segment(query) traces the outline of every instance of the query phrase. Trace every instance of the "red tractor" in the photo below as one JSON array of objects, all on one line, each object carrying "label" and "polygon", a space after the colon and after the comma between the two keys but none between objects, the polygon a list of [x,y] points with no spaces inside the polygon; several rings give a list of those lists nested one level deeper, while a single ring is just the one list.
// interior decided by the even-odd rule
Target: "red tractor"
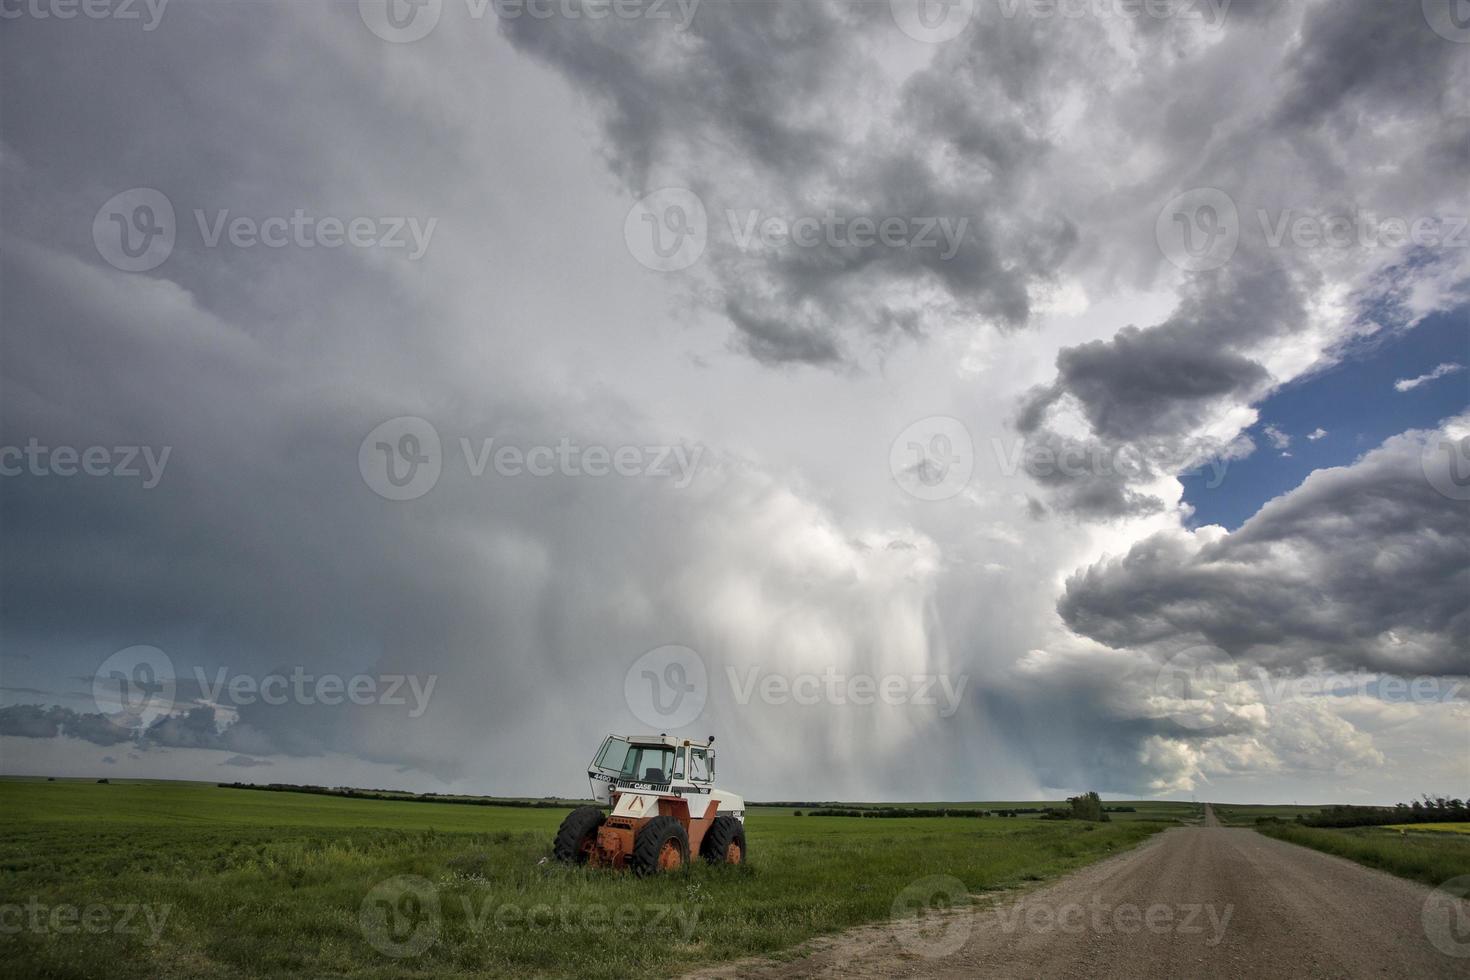
[{"label": "red tractor", "polygon": [[[557,859],[569,864],[589,864],[595,867],[631,868],[640,876],[687,866],[693,853],[713,864],[741,864],[747,859],[743,798],[713,787],[715,756],[712,737],[703,742],[662,736],[608,736],[587,771],[598,806],[579,807],[565,818],[556,836],[553,852]],[[610,814],[601,809],[611,804]]]}]

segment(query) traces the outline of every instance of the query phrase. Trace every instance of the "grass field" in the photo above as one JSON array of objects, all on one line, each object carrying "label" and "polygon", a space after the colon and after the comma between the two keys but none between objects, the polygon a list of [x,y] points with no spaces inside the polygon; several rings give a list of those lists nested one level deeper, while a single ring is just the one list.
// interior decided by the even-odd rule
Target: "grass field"
[{"label": "grass field", "polygon": [[1011,818],[818,818],[753,807],[747,820],[751,863],[742,867],[704,867],[652,880],[543,863],[563,811],[354,799],[222,788],[206,784],[4,779],[0,797],[7,820],[0,832],[0,955],[11,975],[56,977],[285,976],[586,976],[668,975],[713,960],[784,950],[812,936],[891,916],[895,897],[925,876],[954,875],[972,892],[1000,889],[1058,874],[1136,844],[1164,826],[1167,813],[1192,814],[1192,804],[1163,805],[1102,825]]},{"label": "grass field", "polygon": [[1434,823],[1390,825],[1384,829],[1398,830],[1406,832],[1424,832],[1470,834],[1470,823],[1462,822],[1454,823]]},{"label": "grass field", "polygon": [[1266,835],[1346,858],[1368,866],[1436,887],[1455,876],[1470,875],[1470,834],[1436,832],[1426,829],[1436,825],[1410,825],[1407,833],[1388,827],[1370,827],[1339,829],[1311,828],[1285,822],[1275,823],[1268,822],[1257,825],[1256,829]]}]

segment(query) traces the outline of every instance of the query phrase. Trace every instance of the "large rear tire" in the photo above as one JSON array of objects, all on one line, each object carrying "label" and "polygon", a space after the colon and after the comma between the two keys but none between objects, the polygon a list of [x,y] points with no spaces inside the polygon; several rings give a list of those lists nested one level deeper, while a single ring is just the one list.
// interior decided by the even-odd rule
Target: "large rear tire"
[{"label": "large rear tire", "polygon": [[701,855],[709,864],[745,864],[747,853],[744,827],[741,821],[731,815],[717,815],[701,844]]},{"label": "large rear tire", "polygon": [[652,819],[637,832],[630,864],[637,875],[642,876],[685,868],[689,861],[689,843],[686,829],[674,816],[660,815]]},{"label": "large rear tire", "polygon": [[573,810],[563,821],[556,836],[553,848],[553,855],[559,861],[570,864],[585,864],[589,858],[595,845],[598,830],[606,820],[606,814],[597,807],[585,806]]}]

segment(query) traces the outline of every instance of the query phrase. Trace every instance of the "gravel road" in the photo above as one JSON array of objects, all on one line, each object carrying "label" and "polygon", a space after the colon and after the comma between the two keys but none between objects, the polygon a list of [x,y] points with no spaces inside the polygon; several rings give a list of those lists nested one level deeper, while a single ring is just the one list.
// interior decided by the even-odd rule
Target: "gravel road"
[{"label": "gravel road", "polygon": [[[881,977],[1127,978],[1360,977],[1470,978],[1470,932],[1453,934],[1461,957],[1442,952],[1428,939],[1423,917],[1431,889],[1245,829],[1221,827],[1207,806],[1204,826],[1169,829],[1139,847],[1034,890],[1000,897],[976,895],[966,910],[917,922],[868,926],[807,944],[806,955],[793,961],[747,960],[693,974],[702,978]],[[1461,907],[1460,927],[1470,924],[1470,907]],[[916,886],[919,891],[941,887],[938,882]]]}]

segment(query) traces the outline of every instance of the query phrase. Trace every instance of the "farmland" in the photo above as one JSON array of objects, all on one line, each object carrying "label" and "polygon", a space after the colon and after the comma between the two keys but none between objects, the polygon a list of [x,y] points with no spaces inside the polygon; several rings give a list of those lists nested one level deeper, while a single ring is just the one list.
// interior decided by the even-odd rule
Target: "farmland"
[{"label": "farmland", "polygon": [[1260,819],[1294,820],[1299,816],[1310,816],[1319,812],[1323,806],[1315,805],[1259,805],[1215,804],[1213,808],[1214,814],[1221,824],[1228,826],[1253,826]]},{"label": "farmland", "polygon": [[298,973],[345,976],[670,975],[703,963],[783,950],[814,936],[889,917],[901,891],[926,875],[953,875],[976,893],[1047,879],[1133,845],[1199,809],[1192,804],[1143,804],[1103,825],[1018,818],[916,818],[862,819],[795,816],[794,808],[752,808],[747,819],[752,863],[741,867],[703,867],[650,881],[544,863],[563,810],[360,799],[224,788],[198,783],[0,779],[0,800],[9,819],[0,835],[0,898],[23,928],[0,931],[0,954],[20,974],[47,976],[281,976]]},{"label": "farmland", "polygon": [[1400,824],[1390,825],[1384,829],[1408,832],[1420,832],[1470,834],[1470,823],[1435,823],[1413,824]]},{"label": "farmland", "polygon": [[1470,874],[1470,823],[1433,823],[1339,828],[1309,827],[1296,822],[1299,817],[1310,818],[1327,808],[1316,805],[1217,805],[1212,808],[1222,825],[1251,827],[1271,837],[1349,859],[1368,866],[1433,886],[1459,875]]},{"label": "farmland", "polygon": [[[1402,827],[1313,828],[1286,822],[1265,821],[1255,828],[1265,835],[1349,859],[1371,867],[1433,886],[1463,875],[1470,875],[1470,834],[1462,830],[1458,833],[1432,829],[1436,825],[1406,825]],[[1458,829],[1466,825],[1443,825]]]},{"label": "farmland", "polygon": [[[834,807],[864,811],[873,810],[878,811],[893,806],[918,809],[986,810],[999,819],[1039,820],[1046,809],[1065,809],[1069,806],[1065,800],[1045,801],[987,801],[889,804],[883,803],[849,803],[831,802],[816,804],[754,804],[751,809],[764,813],[795,815],[798,811],[809,814],[812,809]],[[1111,821],[1157,821],[1195,823],[1202,820],[1203,804],[1175,801],[1107,801],[1103,804]],[[997,815],[1007,812],[1015,812],[1013,819]]]}]

